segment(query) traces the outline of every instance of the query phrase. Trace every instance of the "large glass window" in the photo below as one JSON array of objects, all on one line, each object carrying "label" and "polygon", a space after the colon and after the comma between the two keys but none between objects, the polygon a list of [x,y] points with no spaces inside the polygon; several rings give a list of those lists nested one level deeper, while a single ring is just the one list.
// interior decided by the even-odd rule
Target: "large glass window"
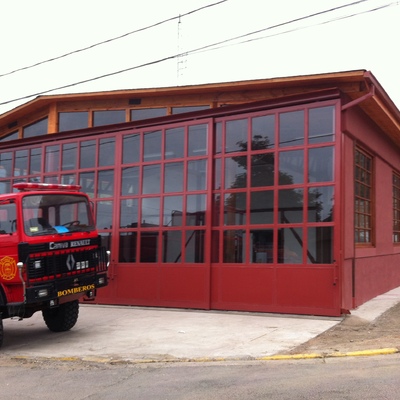
[{"label": "large glass window", "polygon": [[108,138],[100,139],[99,146],[99,160],[98,162],[99,166],[113,166],[115,163],[115,138],[111,137]]},{"label": "large glass window", "polygon": [[163,257],[162,261],[166,263],[177,263],[182,262],[182,231],[170,230],[172,231],[163,231],[163,244],[162,257]]},{"label": "large glass window", "polygon": [[176,226],[182,226],[183,222],[183,196],[179,195],[180,196],[168,196],[164,197],[163,218],[163,226],[171,227]]},{"label": "large glass window", "polygon": [[279,157],[279,184],[282,185],[300,184],[304,182],[304,150],[296,150],[290,151],[280,152]]},{"label": "large glass window", "polygon": [[82,141],[80,144],[80,168],[92,168],[95,166],[96,154],[97,149],[96,148],[96,141],[94,140],[89,140],[87,141]]},{"label": "large glass window", "polygon": [[113,124],[121,123],[125,122],[125,110],[103,110],[101,111],[94,111],[93,114],[93,126],[99,126]]},{"label": "large glass window", "polygon": [[120,222],[119,224],[120,228],[137,228],[139,220],[138,219],[138,199],[127,199],[121,200],[120,207],[121,207],[120,212]]},{"label": "large glass window", "polygon": [[205,243],[205,232],[202,230],[189,230],[185,232],[185,263],[204,263]]},{"label": "large glass window", "polygon": [[242,225],[246,224],[246,193],[244,192],[225,194],[224,215],[224,225]]},{"label": "large glass window", "polygon": [[152,197],[150,198],[142,198],[141,215],[141,227],[154,227],[160,225],[160,197]]},{"label": "large glass window", "polygon": [[167,112],[166,108],[145,108],[141,109],[132,109],[130,113],[131,119],[131,121],[153,118],[161,116],[166,116]]},{"label": "large glass window", "polygon": [[302,145],[304,142],[304,111],[302,110],[296,111],[279,114],[279,147],[285,147]]},{"label": "large glass window", "polygon": [[202,125],[197,125],[189,126],[188,139],[188,157],[195,156],[207,155],[208,131],[208,125],[204,124],[200,124]]},{"label": "large glass window", "polygon": [[59,127],[58,131],[61,132],[65,131],[82,129],[88,127],[88,111],[82,111],[80,112],[63,112],[59,113]]},{"label": "large glass window", "polygon": [[178,162],[174,163],[165,163],[164,191],[165,193],[180,192],[183,190],[184,176],[184,166],[183,162]]},{"label": "large glass window", "polygon": [[23,128],[23,137],[26,138],[38,136],[47,134],[48,130],[48,118],[44,118],[44,119],[29,125]]},{"label": "large glass window", "polygon": [[29,161],[28,157],[29,153],[28,150],[17,150],[15,153],[15,161],[14,172],[14,176],[24,176],[28,174],[28,161]]},{"label": "large glass window", "polygon": [[360,149],[356,149],[355,156],[355,242],[359,244],[372,244],[373,240],[373,210],[372,206],[373,196],[373,183],[372,179],[373,167],[372,157]]},{"label": "large glass window", "polygon": [[252,118],[252,150],[261,150],[270,148],[274,147],[275,141],[275,115],[266,115]]},{"label": "large glass window", "polygon": [[207,178],[207,159],[201,159],[199,160],[194,160],[188,161],[187,166],[187,190],[190,191],[206,190]]},{"label": "large glass window", "polygon": [[183,158],[184,154],[184,136],[185,132],[183,126],[178,128],[168,129],[165,132],[165,159]]},{"label": "large glass window", "polygon": [[77,143],[68,143],[62,145],[62,170],[71,170],[76,169],[77,163]]},{"label": "large glass window", "polygon": [[59,170],[60,154],[60,146],[58,145],[54,145],[52,146],[47,146],[46,149],[45,170],[45,172],[52,172],[57,171]]},{"label": "large glass window", "polygon": [[140,161],[140,135],[138,134],[130,134],[132,135],[127,135],[123,137],[123,163],[126,164],[131,163],[135,163]]},{"label": "large glass window", "polygon": [[247,185],[247,156],[239,156],[233,157],[225,158],[225,189],[234,188],[245,188]]},{"label": "large glass window", "polygon": [[195,195],[187,195],[186,214],[186,226],[204,226],[206,223],[206,195],[202,194]]},{"label": "large glass window", "polygon": [[334,151],[333,147],[320,147],[318,148],[314,148],[309,150],[309,157],[308,178],[309,182],[329,182],[333,181],[334,177]]},{"label": "large glass window", "polygon": [[311,144],[327,142],[331,142],[334,140],[335,124],[334,125],[335,107],[333,106],[314,108],[309,110],[309,143]]},{"label": "large glass window", "polygon": [[143,161],[155,161],[161,159],[161,153],[162,135],[161,131],[156,131],[150,132],[145,133],[143,138],[144,140],[144,152]]},{"label": "large glass window", "polygon": [[130,167],[126,168],[122,168],[122,175],[121,194],[124,196],[136,194],[140,193],[139,192],[139,167]]},{"label": "large glass window", "polygon": [[271,190],[267,191],[255,191],[251,193],[250,202],[250,223],[258,225],[259,224],[272,224],[274,221],[274,191]]},{"label": "large glass window", "polygon": [[239,120],[229,121],[226,123],[225,146],[225,151],[226,153],[238,151],[242,151],[246,150],[248,143],[248,123],[247,119],[243,119]]}]

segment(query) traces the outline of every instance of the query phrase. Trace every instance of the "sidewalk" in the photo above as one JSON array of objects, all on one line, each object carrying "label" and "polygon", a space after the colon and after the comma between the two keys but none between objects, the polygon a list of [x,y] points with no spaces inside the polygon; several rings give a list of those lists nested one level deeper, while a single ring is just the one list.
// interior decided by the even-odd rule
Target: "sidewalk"
[{"label": "sidewalk", "polygon": [[[198,361],[205,361],[231,359],[243,360],[250,359],[267,359],[277,354],[292,349],[340,323],[342,318],[331,318],[272,314],[187,310],[91,305],[84,304],[80,308],[80,314],[76,326],[69,332],[53,333],[48,330],[42,319],[41,313],[36,313],[32,318],[21,321],[4,320],[4,342],[1,351],[2,355],[12,357],[71,359],[106,362]],[[400,301],[400,287],[370,301],[352,312],[352,315],[372,321],[388,309]]]}]

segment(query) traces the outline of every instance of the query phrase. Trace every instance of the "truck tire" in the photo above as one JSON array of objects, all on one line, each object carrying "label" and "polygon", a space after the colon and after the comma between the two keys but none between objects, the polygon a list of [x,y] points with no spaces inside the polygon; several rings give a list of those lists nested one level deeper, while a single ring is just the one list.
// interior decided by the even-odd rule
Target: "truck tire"
[{"label": "truck tire", "polygon": [[78,318],[79,310],[79,304],[78,299],[74,301],[62,304],[58,307],[53,309],[47,309],[42,311],[43,318],[49,330],[56,332],[62,332],[70,330],[76,323]]}]

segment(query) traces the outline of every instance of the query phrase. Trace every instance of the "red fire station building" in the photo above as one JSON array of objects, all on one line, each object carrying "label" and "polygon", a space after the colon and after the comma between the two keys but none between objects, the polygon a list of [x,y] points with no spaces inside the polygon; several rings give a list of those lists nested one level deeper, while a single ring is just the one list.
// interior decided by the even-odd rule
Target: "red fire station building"
[{"label": "red fire station building", "polygon": [[78,183],[92,197],[99,230],[112,253],[110,285],[99,293],[98,302],[109,304],[271,312],[337,316],[380,294],[400,285],[400,113],[375,77],[369,71],[357,71],[191,86],[62,95],[41,96],[0,116],[0,192],[10,191],[14,182]]}]

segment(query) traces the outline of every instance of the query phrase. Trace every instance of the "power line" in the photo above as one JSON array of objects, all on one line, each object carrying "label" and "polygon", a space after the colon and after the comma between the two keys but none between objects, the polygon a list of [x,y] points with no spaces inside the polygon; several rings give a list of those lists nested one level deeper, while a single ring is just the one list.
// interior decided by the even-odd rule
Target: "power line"
[{"label": "power line", "polygon": [[86,51],[105,44],[118,40],[137,33],[147,30],[183,17],[200,11],[204,9],[218,5],[229,0],[222,0],[215,3],[210,4],[177,16],[169,18],[136,30],[99,42],[83,48],[79,49],[45,60],[26,66],[18,68],[9,72],[4,73],[0,74],[0,78],[6,76],[25,70],[29,69],[51,62],[82,52]]},{"label": "power line", "polygon": [[[73,83],[42,91],[0,103],[0,105],[3,105],[41,95],[79,85],[119,74],[137,69],[164,62],[175,58],[205,51],[209,51],[220,48],[230,42],[276,28],[324,14],[361,3],[370,0],[360,0],[355,2],[316,13],[305,16],[255,31],[217,42],[194,49],[155,60],[131,67],[98,76]],[[372,12],[398,3],[396,1],[383,6],[350,15],[350,16],[341,17],[320,23],[318,24],[326,24],[341,19],[353,17],[368,12]],[[301,28],[297,28],[295,29],[279,33],[275,35],[285,34]],[[247,40],[247,41],[264,39],[262,38],[256,38]],[[232,44],[235,45],[246,42],[245,40],[244,42]]]}]

